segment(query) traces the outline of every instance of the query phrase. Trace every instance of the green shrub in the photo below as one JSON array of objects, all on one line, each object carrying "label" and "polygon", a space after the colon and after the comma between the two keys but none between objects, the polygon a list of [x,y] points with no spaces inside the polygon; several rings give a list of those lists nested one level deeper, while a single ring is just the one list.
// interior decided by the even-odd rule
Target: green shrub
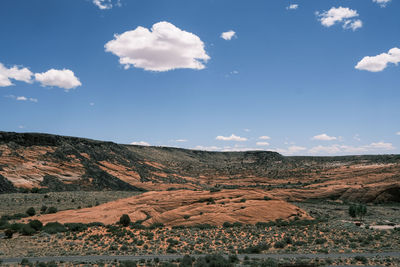
[{"label": "green shrub", "polygon": [[180,264],[178,265],[181,267],[192,267],[192,259],[189,255],[185,255],[182,259]]},{"label": "green shrub", "polygon": [[228,222],[224,222],[223,225],[224,228],[229,228],[234,226],[232,224]]},{"label": "green shrub", "polygon": [[67,231],[77,232],[81,232],[86,230],[88,226],[82,223],[65,223],[64,226],[69,230]]},{"label": "green shrub", "polygon": [[30,216],[34,216],[36,213],[35,209],[32,207],[31,207],[27,209],[26,214]]},{"label": "green shrub", "polygon": [[156,222],[152,224],[147,228],[150,229],[163,228],[165,225],[162,223],[161,223]]},{"label": "green shrub", "polygon": [[30,266],[31,264],[29,260],[25,258],[24,257],[21,261],[21,265],[24,266]]},{"label": "green shrub", "polygon": [[281,249],[285,247],[286,245],[286,243],[281,241],[277,241],[276,243],[275,241],[274,248],[278,248]]},{"label": "green shrub", "polygon": [[56,207],[50,207],[47,209],[47,213],[50,214],[56,213],[58,210]]},{"label": "green shrub", "polygon": [[40,209],[40,213],[43,214],[47,211],[47,206],[43,205]]},{"label": "green shrub", "polygon": [[24,224],[18,223],[14,223],[10,225],[9,228],[10,229],[16,232],[21,230]]},{"label": "green shrub", "polygon": [[42,229],[43,225],[41,221],[37,220],[33,220],[29,222],[29,226],[35,230],[38,231]]},{"label": "green shrub", "polygon": [[121,267],[136,267],[137,265],[138,264],[134,261],[126,260],[128,261],[122,261],[120,264]]},{"label": "green shrub", "polygon": [[4,233],[5,233],[6,238],[11,239],[14,233],[14,231],[10,229],[6,229]]},{"label": "green shrub", "polygon": [[29,236],[34,234],[35,232],[36,234],[36,230],[32,228],[29,224],[24,225],[21,229],[22,230],[20,230],[23,235],[27,235]]},{"label": "green shrub", "polygon": [[363,262],[361,263],[366,264],[368,263],[368,259],[366,257],[362,256],[355,256],[355,258],[354,259],[359,262]]},{"label": "green shrub", "polygon": [[120,218],[119,223],[124,226],[125,226],[125,227],[129,225],[131,221],[130,217],[126,214],[123,214]]},{"label": "green shrub", "polygon": [[65,226],[57,222],[49,222],[43,227],[43,231],[50,234],[54,234],[62,232],[65,232],[67,230]]}]

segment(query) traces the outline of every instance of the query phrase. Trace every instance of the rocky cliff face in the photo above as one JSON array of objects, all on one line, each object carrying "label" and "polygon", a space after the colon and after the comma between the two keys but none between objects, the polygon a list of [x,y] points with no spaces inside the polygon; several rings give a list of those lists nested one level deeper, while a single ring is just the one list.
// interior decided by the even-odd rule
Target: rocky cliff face
[{"label": "rocky cliff face", "polygon": [[121,190],[162,191],[178,189],[196,190],[256,188],[269,191],[276,197],[291,200],[299,200],[313,198],[348,199],[356,198],[366,201],[399,201],[400,189],[400,155],[329,157],[285,157],[275,152],[261,151],[237,152],[211,152],[162,147],[150,147],[123,145],[80,138],[32,133],[20,133],[0,132],[0,193],[36,188],[51,191],[86,190]]}]

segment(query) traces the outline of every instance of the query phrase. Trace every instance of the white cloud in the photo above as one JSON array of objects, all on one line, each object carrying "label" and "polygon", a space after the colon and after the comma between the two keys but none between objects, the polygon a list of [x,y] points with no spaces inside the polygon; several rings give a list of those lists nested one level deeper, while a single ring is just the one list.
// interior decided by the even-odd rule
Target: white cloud
[{"label": "white cloud", "polygon": [[294,10],[298,8],[300,6],[297,4],[291,4],[285,8],[288,10]]},{"label": "white cloud", "polygon": [[349,8],[339,7],[337,8],[333,7],[329,10],[321,13],[316,11],[316,15],[320,18],[319,19],[322,25],[326,27],[330,27],[338,23],[343,23],[343,28],[346,29],[352,29],[353,31],[357,29],[362,27],[362,21],[360,20],[355,20],[355,18],[359,16],[359,15],[356,10],[353,10]]},{"label": "white cloud", "polygon": [[186,139],[178,139],[174,141],[176,142],[180,142],[180,143],[189,141]]},{"label": "white cloud", "polygon": [[89,103],[90,106],[94,106],[96,104],[92,102]]},{"label": "white cloud", "polygon": [[137,68],[141,68],[148,71],[166,71],[183,68],[194,69],[205,69],[205,64],[210,58],[204,49],[204,44],[199,37],[192,33],[181,30],[172,24],[164,21],[154,24],[150,30],[140,26],[133,30],[124,32],[120,35],[116,34],[113,39],[105,44],[105,50],[119,56],[119,62],[127,69],[132,66]]},{"label": "white cloud", "polygon": [[149,146],[151,145],[147,142],[143,141],[139,141],[137,142],[132,142],[131,145],[136,145],[145,146]]},{"label": "white cloud", "polygon": [[17,101],[28,101],[37,103],[38,101],[38,99],[29,97],[30,98],[23,96],[7,95],[8,96],[4,96],[8,98],[15,99]]},{"label": "white cloud", "polygon": [[261,151],[265,149],[257,148],[240,147],[225,147],[220,151],[227,152],[235,152],[252,151]]},{"label": "white cloud", "polygon": [[15,98],[17,99],[15,100],[20,101],[24,101],[29,100],[24,96],[19,96]]},{"label": "white cloud", "polygon": [[216,140],[227,141],[247,141],[247,138],[234,135],[233,133],[232,135],[227,137],[223,136],[218,136],[217,135]]},{"label": "white cloud", "polygon": [[232,30],[229,31],[221,33],[220,37],[225,40],[230,40],[234,37],[236,37],[236,32]]},{"label": "white cloud", "polygon": [[244,131],[246,132],[250,132],[251,130],[247,128],[245,128]]},{"label": "white cloud", "polygon": [[359,142],[360,141],[361,141],[360,135],[359,134],[355,134],[353,137],[353,139]]},{"label": "white cloud", "polygon": [[372,1],[378,4],[382,7],[386,7],[386,5],[392,0],[374,0]]},{"label": "white cloud", "polygon": [[312,136],[312,140],[326,141],[330,141],[335,140],[338,138],[333,136],[328,136],[327,134],[323,133],[324,134],[317,135],[313,137]]},{"label": "white cloud", "polygon": [[51,69],[46,72],[42,73],[36,73],[35,76],[36,81],[40,82],[42,86],[56,86],[64,89],[67,91],[82,85],[78,78],[75,76],[74,72],[68,69],[59,70],[53,69]]},{"label": "white cloud", "polygon": [[22,81],[28,83],[32,83],[31,76],[32,78],[33,73],[27,68],[19,68],[18,66],[14,66],[10,68],[6,68],[1,62],[0,65],[0,87],[3,87],[10,86],[14,85],[11,80]]},{"label": "white cloud", "polygon": [[267,140],[272,139],[268,136],[260,136],[259,139],[262,140]]},{"label": "white cloud", "polygon": [[368,149],[375,150],[393,150],[395,149],[392,143],[386,143],[382,141],[375,143],[371,143],[370,145],[366,146]]},{"label": "white cloud", "polygon": [[357,29],[362,27],[363,25],[362,21],[358,19],[359,20],[348,20],[344,22],[343,27],[345,29],[352,29],[353,31],[357,30]]},{"label": "white cloud", "polygon": [[291,146],[286,149],[282,149],[278,148],[273,150],[275,151],[282,154],[287,155],[293,155],[306,150],[308,149],[306,147],[296,146]]},{"label": "white cloud", "polygon": [[111,0],[93,0],[93,4],[95,4],[99,9],[103,10],[107,9],[111,9],[113,6]]},{"label": "white cloud", "polygon": [[364,70],[372,72],[378,72],[382,71],[386,68],[389,63],[392,63],[396,65],[400,62],[400,49],[396,47],[394,47],[387,52],[389,53],[383,53],[376,56],[371,56],[373,57],[368,56],[364,57],[361,61],[359,61],[355,67],[356,69],[360,70]]},{"label": "white cloud", "polygon": [[199,145],[195,147],[192,149],[198,150],[213,151],[217,151],[221,149],[220,147],[214,146],[203,146]]},{"label": "white cloud", "polygon": [[395,148],[392,143],[386,143],[384,141],[372,143],[368,145],[358,146],[354,146],[340,145],[336,144],[328,146],[321,146],[321,145],[311,148],[308,152],[313,155],[328,154],[362,153],[374,153],[382,151],[387,151],[394,150]]},{"label": "white cloud", "polygon": [[396,135],[400,135],[400,131],[396,133]]},{"label": "white cloud", "polygon": [[269,146],[269,143],[267,142],[257,142],[256,145],[259,146]]}]

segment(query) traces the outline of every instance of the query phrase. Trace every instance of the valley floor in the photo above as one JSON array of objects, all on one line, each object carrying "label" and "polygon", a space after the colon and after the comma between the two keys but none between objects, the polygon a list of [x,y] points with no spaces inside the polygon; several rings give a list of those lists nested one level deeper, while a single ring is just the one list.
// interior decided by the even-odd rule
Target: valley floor
[{"label": "valley floor", "polygon": [[[330,201],[309,201],[294,203],[316,219],[312,221],[299,220],[288,223],[281,221],[270,223],[259,223],[255,225],[226,224],[218,227],[206,225],[187,227],[165,227],[161,225],[155,225],[151,227],[145,227],[139,224],[132,224],[128,227],[124,227],[118,224],[112,225],[95,225],[88,227],[84,225],[75,229],[50,234],[43,231],[29,236],[16,233],[11,239],[0,239],[0,259],[20,257],[38,257],[83,255],[108,255],[112,256],[133,255],[165,255],[176,254],[183,255],[187,254],[196,255],[221,253],[226,254],[313,254],[334,255],[338,253],[361,253],[400,252],[400,228],[383,230],[373,229],[372,225],[400,225],[399,213],[400,209],[400,204],[368,205],[368,213],[363,220],[363,226],[356,226],[353,219],[348,216],[348,205],[343,203]],[[389,262],[383,262],[388,266],[396,266],[399,256],[390,258]],[[26,194],[27,199],[36,194]],[[86,199],[86,205],[93,204]],[[0,205],[8,205],[3,201]]]}]

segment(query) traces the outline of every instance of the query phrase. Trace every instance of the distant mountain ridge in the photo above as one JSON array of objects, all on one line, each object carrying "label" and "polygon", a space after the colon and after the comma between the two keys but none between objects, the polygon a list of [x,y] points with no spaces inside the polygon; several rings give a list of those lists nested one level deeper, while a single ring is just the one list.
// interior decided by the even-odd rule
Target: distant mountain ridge
[{"label": "distant mountain ridge", "polygon": [[[258,188],[268,190],[273,194],[280,195],[289,200],[300,200],[304,198],[341,198],[351,191],[356,191],[349,198],[357,194],[366,201],[397,201],[396,194],[400,195],[400,155],[345,156],[337,157],[285,157],[276,152],[264,151],[230,152],[214,152],[165,147],[153,147],[119,144],[82,138],[36,133],[24,133],[0,132],[0,193],[36,188],[52,191],[87,190],[120,190],[159,191],[179,189],[204,190],[248,188]],[[362,184],[363,188],[356,189]]]}]

